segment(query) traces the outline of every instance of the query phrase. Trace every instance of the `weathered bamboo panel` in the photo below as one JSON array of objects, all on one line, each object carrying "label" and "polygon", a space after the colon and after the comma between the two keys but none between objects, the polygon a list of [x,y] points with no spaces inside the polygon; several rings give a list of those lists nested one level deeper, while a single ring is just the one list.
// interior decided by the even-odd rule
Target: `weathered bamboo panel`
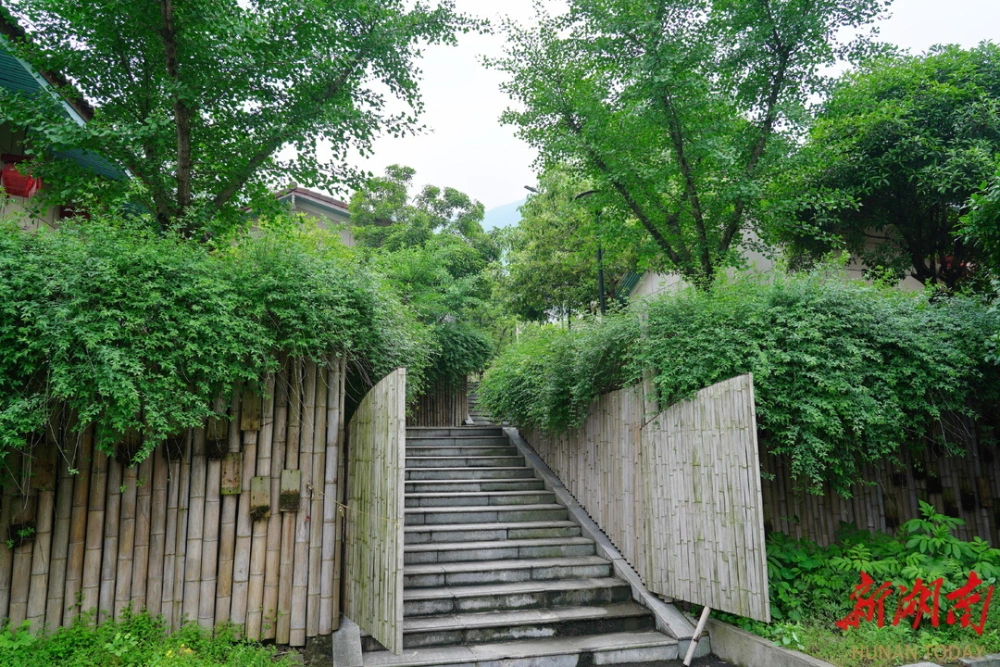
[{"label": "weathered bamboo panel", "polygon": [[651,406],[641,385],[598,397],[582,426],[562,434],[527,433],[528,440],[643,578],[648,588],[655,592],[749,617],[769,619],[761,495],[751,377],[744,376],[707,388],[692,401],[678,404],[656,416],[647,413]]},{"label": "weathered bamboo panel", "polygon": [[403,550],[405,438],[405,369],[398,369],[379,382],[363,399],[350,422],[348,445],[345,564],[345,613],[390,651],[399,655],[403,646]]},{"label": "weathered bamboo panel", "polygon": [[769,623],[770,615],[754,399],[752,375],[743,375],[704,389],[692,399],[669,407],[641,430],[641,461],[645,507],[646,558],[639,568],[647,586],[655,592]]},{"label": "weathered bamboo panel", "polygon": [[[162,616],[173,631],[189,620],[210,628],[224,621],[243,627],[245,636],[254,640],[273,638],[301,647],[308,638],[334,631],[340,616],[339,584],[340,507],[344,462],[344,360],[332,357],[326,365],[292,359],[284,369],[263,381],[264,396],[236,389],[227,420],[177,434],[137,466],[128,465],[127,448],[114,458],[93,449],[93,428],[76,429],[63,415],[53,421],[52,438],[34,444],[6,459],[15,474],[0,496],[0,618],[31,621],[34,631],[70,624],[79,612],[96,612],[100,621],[145,608]],[[398,425],[396,443],[402,448],[404,380],[391,385],[398,403],[381,403]],[[297,480],[288,506],[281,505],[281,479]],[[10,550],[4,542],[19,525],[26,538]]]},{"label": "weathered bamboo panel", "polygon": [[464,378],[461,382],[454,384],[444,381],[440,381],[431,386],[419,397],[412,404],[410,413],[407,417],[407,425],[418,427],[452,427],[465,425],[469,417],[468,380]]}]

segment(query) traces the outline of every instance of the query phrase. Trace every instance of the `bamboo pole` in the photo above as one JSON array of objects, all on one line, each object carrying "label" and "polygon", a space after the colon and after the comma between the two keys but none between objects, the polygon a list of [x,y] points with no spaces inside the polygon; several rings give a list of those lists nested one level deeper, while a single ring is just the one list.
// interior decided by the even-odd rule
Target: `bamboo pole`
[{"label": "bamboo pole", "polygon": [[59,465],[52,544],[50,572],[45,619],[46,624],[52,628],[62,626],[70,537],[70,527],[74,495],[74,477],[71,473],[71,458],[78,464],[80,455],[77,446],[71,454],[65,444],[68,439],[70,425],[68,423],[60,432],[60,441],[57,446],[60,450]]},{"label": "bamboo pole", "polygon": [[[217,556],[212,562],[213,569],[217,566],[217,583],[213,583],[213,624],[221,624],[229,621],[232,600],[234,556],[236,532],[237,497],[232,495],[217,496],[221,502],[221,525],[217,522],[216,548]],[[240,449],[241,434],[240,429],[240,409],[241,391],[238,386],[234,391],[229,408],[231,419],[227,433],[226,453],[238,453]],[[202,604],[207,612],[205,597],[206,589],[202,588]],[[220,484],[221,482],[221,463],[220,465]]]},{"label": "bamboo pole", "polygon": [[[9,609],[12,573],[13,559],[13,550],[8,548],[6,544],[0,544],[0,618],[7,618],[9,614]],[[0,536],[7,535],[9,526],[11,522],[15,485],[11,483],[3,487],[2,500],[0,504]],[[17,453],[12,453],[7,461],[12,475],[18,464],[15,460]]]},{"label": "bamboo pole", "polygon": [[155,448],[151,456],[151,487],[149,505],[149,544],[145,605],[153,615],[162,612],[164,568],[164,563],[166,548],[166,523],[168,510],[168,466],[165,455],[165,446],[161,444]]},{"label": "bamboo pole", "polygon": [[282,356],[280,372],[276,378],[275,395],[275,416],[273,428],[271,470],[270,514],[268,520],[266,551],[262,638],[271,639],[276,638],[279,599],[281,548],[283,521],[281,514],[278,510],[278,501],[280,494],[280,481],[286,458],[289,391],[289,361]]},{"label": "bamboo pole", "polygon": [[82,585],[81,611],[86,612],[96,611],[99,605],[104,524],[110,458],[103,452],[98,450],[95,444],[93,453],[88,505],[86,536]]},{"label": "bamboo pole", "polygon": [[291,618],[290,625],[290,646],[304,646],[306,638],[309,584],[310,576],[310,551],[311,523],[310,517],[313,458],[313,448],[316,436],[317,388],[318,367],[314,361],[307,361],[305,365],[303,399],[303,418],[299,444],[300,452],[299,460],[300,478],[300,504],[295,516],[295,540]]},{"label": "bamboo pole", "polygon": [[36,532],[32,547],[30,570],[30,584],[27,602],[26,619],[31,622],[33,631],[39,632],[44,628],[45,622],[50,574],[54,568],[51,561],[52,553],[55,506],[55,495],[56,481],[54,473],[56,469],[58,452],[55,441],[48,441],[38,446],[38,465],[47,471],[43,478],[40,474],[32,481],[37,483]]},{"label": "bamboo pole", "polygon": [[173,630],[175,577],[175,568],[178,543],[179,521],[178,517],[179,511],[182,461],[187,455],[191,432],[185,431],[180,435],[176,435],[161,448],[166,477],[166,514],[164,522],[163,556],[161,594],[161,614],[166,628]]},{"label": "bamboo pole", "polygon": [[[288,644],[290,640],[291,624],[294,556],[296,517],[294,512],[282,512],[281,561],[280,559],[276,642],[280,644]],[[289,405],[288,428],[286,447],[285,470],[299,469],[299,440],[301,428],[303,371],[301,359],[294,359],[290,361],[292,366]]]},{"label": "bamboo pole", "polygon": [[[228,617],[228,598],[218,599],[219,558],[221,509],[221,487],[222,461],[217,458],[207,457],[205,462],[206,468],[206,482],[201,547],[202,551],[200,560],[201,572],[199,587],[198,623],[203,629],[211,631],[215,624],[215,611],[217,604],[226,607],[226,617]],[[230,422],[229,427],[233,429],[234,423]],[[231,555],[229,569],[231,576]]]},{"label": "bamboo pole", "polygon": [[327,400],[326,408],[327,412],[325,436],[326,455],[324,465],[323,505],[320,587],[320,602],[318,634],[325,635],[332,633],[336,621],[334,613],[334,590],[335,578],[334,574],[336,539],[337,505],[337,476],[339,459],[338,438],[340,428],[341,402],[339,371],[340,371],[340,358],[330,358],[329,366],[326,372]]},{"label": "bamboo pole", "polygon": [[[232,572],[233,581],[231,606],[229,620],[233,624],[245,628],[247,620],[251,550],[251,542],[253,527],[250,515],[250,489],[256,469],[257,457],[258,430],[242,431],[242,424],[239,428],[243,438],[243,447],[240,494],[232,497],[236,505],[235,532],[235,551]],[[241,405],[241,410],[245,409],[250,414],[260,415],[260,397],[250,393],[244,393],[242,399],[246,406]],[[260,424],[256,423],[256,428],[260,429]]]},{"label": "bamboo pole", "polygon": [[[262,631],[267,551],[267,539],[269,516],[256,518],[252,526],[251,553],[249,565],[248,597],[245,636],[252,640],[260,640]],[[270,479],[272,467],[272,453],[274,429],[275,391],[275,378],[273,374],[266,377],[264,390],[265,400],[257,453],[255,476]]]},{"label": "bamboo pole", "polygon": [[[345,418],[344,405],[346,394],[346,360],[341,358],[339,368],[339,394],[338,405],[339,413],[337,429],[337,478],[336,491],[337,501],[343,505],[346,497],[347,479],[345,470],[347,455],[347,426]],[[339,629],[344,580],[343,575],[344,538],[346,527],[346,519],[338,510],[335,522],[334,562],[333,571],[334,575],[332,608],[333,624],[334,630]]]},{"label": "bamboo pole", "polygon": [[[31,570],[32,550],[32,542],[29,538],[13,548],[8,619],[11,627],[18,627],[26,619]],[[16,488],[13,497],[11,524],[28,526],[34,519],[35,504],[36,498],[32,493],[30,481],[35,445],[29,445],[30,449],[23,453],[14,453],[10,454],[12,468],[15,472]]]},{"label": "bamboo pole", "polygon": [[[194,429],[189,431],[185,439],[184,452],[180,460],[178,478],[178,500],[176,514],[176,527],[175,544],[172,565],[173,572],[172,579],[173,591],[171,595],[171,630],[177,631],[184,620],[184,598],[187,564],[186,560],[192,484],[191,469],[197,438],[203,440],[201,445],[203,451],[204,433],[203,429]],[[166,598],[166,581],[164,598]]]},{"label": "bamboo pole", "polygon": [[118,550],[123,479],[123,467],[113,455],[108,461],[107,496],[105,508],[103,542],[102,547],[98,615],[98,622],[102,623],[108,620],[114,620],[116,580],[118,560]]},{"label": "bamboo pole", "polygon": [[312,449],[312,473],[309,491],[311,502],[309,513],[309,539],[306,626],[306,637],[314,637],[319,635],[321,595],[321,577],[324,522],[324,508],[323,493],[325,486],[325,471],[328,387],[327,374],[325,367],[316,367],[316,396],[313,408],[315,422]]},{"label": "bamboo pole", "polygon": [[132,575],[130,586],[130,599],[128,603],[129,608],[138,613],[147,607],[147,590],[151,529],[151,507],[152,477],[154,473],[154,459],[151,453],[138,465],[136,477],[136,503],[133,532]]},{"label": "bamboo pole", "polygon": [[70,530],[65,589],[63,597],[64,624],[68,624],[76,617],[82,602],[81,591],[83,576],[88,522],[91,474],[93,466],[93,426],[87,425],[81,431],[79,435],[78,473],[73,482],[73,494],[70,524]]},{"label": "bamboo pole", "polygon": [[206,433],[204,427],[198,427],[194,433],[190,466],[190,488],[188,496],[186,550],[182,560],[184,568],[183,584],[182,619],[200,622],[200,599],[202,568],[202,558],[204,547],[204,531],[208,466],[206,452]]},{"label": "bamboo pole", "polygon": [[134,464],[123,470],[123,485],[124,489],[121,493],[121,500],[116,579],[114,605],[114,618],[119,618],[126,609],[131,609],[131,601],[135,543],[137,502],[138,490],[138,469]]}]

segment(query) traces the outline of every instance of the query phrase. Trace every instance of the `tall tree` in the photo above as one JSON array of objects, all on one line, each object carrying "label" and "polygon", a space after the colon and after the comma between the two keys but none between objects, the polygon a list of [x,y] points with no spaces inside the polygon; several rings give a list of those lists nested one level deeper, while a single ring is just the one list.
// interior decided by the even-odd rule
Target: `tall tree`
[{"label": "tall tree", "polygon": [[538,192],[529,196],[521,209],[521,220],[517,227],[506,231],[507,258],[500,294],[511,312],[526,320],[546,321],[553,317],[559,318],[594,309],[599,301],[597,256],[600,248],[605,277],[605,298],[610,301],[615,295],[614,284],[631,266],[632,250],[622,243],[622,235],[603,229],[600,209],[593,209],[591,196],[577,199],[580,194],[590,191],[588,185],[573,176],[571,170],[561,167],[546,171],[540,176]]},{"label": "tall tree", "polygon": [[569,0],[569,12],[554,17],[540,10],[536,25],[528,28],[506,24],[509,40],[506,57],[489,62],[511,76],[503,88],[520,105],[505,112],[502,121],[517,126],[520,136],[539,149],[542,167],[562,162],[573,166],[601,190],[607,212],[639,221],[644,234],[655,242],[662,267],[675,270],[703,288],[711,284],[719,268],[734,261],[733,251],[754,218],[760,194],[802,129],[810,99],[827,83],[820,70],[848,54],[849,45],[838,42],[838,32],[871,23],[888,3],[884,0]]},{"label": "tall tree", "polygon": [[955,46],[937,48],[923,56],[899,55],[879,58],[844,76],[826,102],[787,186],[800,205],[786,234],[796,249],[816,256],[841,244],[871,267],[900,276],[908,274],[926,284],[940,284],[952,288],[971,276],[979,262],[977,248],[955,233],[970,198],[993,174],[1000,154],[1000,46],[986,43],[968,51]]},{"label": "tall tree", "polygon": [[[7,46],[41,71],[58,71],[72,84],[59,91],[68,96],[84,95],[96,109],[88,123],[81,126],[65,115],[58,100],[44,94],[28,98],[7,92],[0,95],[0,121],[32,129],[29,149],[35,153],[39,171],[51,182],[50,195],[80,199],[95,185],[45,163],[48,149],[70,147],[96,152],[119,163],[134,177],[129,194],[149,207],[163,227],[176,227],[190,235],[209,233],[236,220],[242,207],[266,205],[268,188],[287,180],[332,189],[358,175],[343,164],[350,149],[367,152],[378,133],[404,134],[415,130],[421,105],[415,61],[422,44],[453,41],[455,33],[475,27],[476,23],[455,13],[449,0],[433,6],[401,0],[128,0],[113,3],[54,0],[7,0],[0,12],[20,22],[26,31],[8,30]],[[399,100],[404,111],[389,111],[391,98]],[[101,183],[105,196],[116,184]],[[331,153],[330,161],[321,160],[324,150]]]}]

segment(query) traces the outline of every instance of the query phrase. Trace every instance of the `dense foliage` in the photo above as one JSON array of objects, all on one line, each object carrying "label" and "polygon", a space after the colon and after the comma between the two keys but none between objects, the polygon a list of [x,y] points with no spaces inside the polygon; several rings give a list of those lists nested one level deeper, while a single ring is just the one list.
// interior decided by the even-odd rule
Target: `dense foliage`
[{"label": "dense foliage", "polygon": [[602,210],[591,205],[594,194],[589,186],[564,168],[547,170],[541,175],[538,190],[528,197],[521,209],[521,222],[503,235],[506,254],[500,295],[509,312],[527,321],[545,321],[552,317],[565,318],[587,312],[595,312],[599,301],[598,252],[605,275],[605,296],[607,301],[614,300],[616,279],[631,269],[636,253],[626,235],[605,233],[601,226]]},{"label": "dense foliage", "polygon": [[182,239],[152,234],[141,221],[106,220],[68,224],[57,232],[22,233],[13,223],[0,228],[0,454],[24,445],[25,437],[41,428],[54,404],[63,403],[77,413],[81,424],[96,423],[99,446],[107,451],[125,433],[134,428],[145,436],[143,456],[162,439],[180,429],[200,425],[216,396],[230,393],[238,382],[253,384],[276,366],[279,352],[323,361],[332,353],[343,353],[376,380],[396,366],[408,366],[417,386],[427,356],[402,307],[385,296],[374,276],[358,268],[335,236],[294,223],[264,225],[264,231],[235,238],[232,244],[218,251]]},{"label": "dense foliage", "polygon": [[[842,524],[836,542],[824,548],[806,539],[796,540],[777,532],[767,536],[768,571],[772,616],[775,622],[769,625],[720,613],[721,617],[787,646],[842,665],[895,665],[901,662],[864,660],[879,653],[874,647],[891,646],[897,650],[883,652],[888,656],[899,654],[898,646],[915,645],[919,648],[918,656],[934,657],[934,648],[945,644],[963,648],[970,653],[992,653],[1000,648],[1000,610],[993,600],[983,636],[978,636],[972,629],[946,623],[951,604],[946,596],[966,584],[971,570],[983,581],[979,589],[984,595],[988,586],[995,586],[1000,578],[1000,551],[978,537],[966,542],[952,534],[963,521],[939,514],[931,504],[920,502],[921,516],[902,525],[897,535],[865,532],[850,524]],[[878,583],[891,582],[895,591],[885,601],[886,627],[878,628],[874,621],[843,631],[833,625],[853,611],[855,605],[848,595],[860,584],[863,571]],[[911,590],[918,579],[930,586],[939,578],[943,580],[939,600],[940,627],[932,627],[928,617],[915,629],[913,616],[901,618],[897,626],[892,625],[901,598],[900,585]],[[973,608],[973,620],[978,625],[981,602]]]},{"label": "dense foliage", "polygon": [[420,322],[427,327],[428,381],[456,382],[467,375],[482,370],[494,350],[489,334],[492,322],[499,317],[498,308],[491,299],[493,288],[491,268],[499,258],[500,249],[494,238],[482,230],[483,205],[455,189],[427,185],[411,196],[415,172],[411,168],[394,165],[387,169],[384,176],[370,178],[351,200],[352,227],[363,256],[370,266],[387,278],[388,284]]},{"label": "dense foliage", "polygon": [[944,299],[846,282],[817,273],[802,276],[744,277],[723,281],[708,291],[689,289],[650,301],[644,324],[640,324],[639,309],[567,331],[548,325],[505,351],[486,374],[480,392],[493,414],[527,427],[560,430],[581,422],[589,402],[600,393],[638,381],[644,369],[653,369],[662,404],[669,405],[715,383],[749,371],[754,374],[759,432],[769,451],[787,456],[794,473],[806,487],[829,481],[843,494],[856,478],[859,463],[892,457],[904,445],[919,446],[934,425],[945,446],[957,447],[950,431],[952,420],[995,398],[996,369],[986,361],[989,337],[996,331],[998,315],[974,299],[959,297]]},{"label": "dense foliage", "polygon": [[[395,0],[254,0],[194,0],[152,3],[144,0],[121,0],[112,4],[55,0],[8,0],[0,10],[20,21],[28,33],[8,40],[11,49],[41,72],[56,72],[65,77],[59,91],[72,100],[84,95],[95,107],[77,104],[88,123],[79,125],[47,91],[28,97],[0,88],[0,122],[32,129],[29,150],[36,155],[36,168],[52,186],[45,193],[57,203],[107,203],[125,195],[144,204],[163,228],[177,227],[190,235],[213,233],[244,221],[240,208],[251,203],[258,212],[271,202],[270,189],[289,180],[330,189],[361,180],[346,164],[350,151],[368,152],[379,133],[400,135],[415,131],[421,106],[416,59],[424,44],[453,43],[456,33],[474,28],[478,23],[456,14],[450,1],[433,4]],[[65,173],[66,161],[51,160],[49,150],[83,149],[109,158],[130,174],[132,180],[112,181],[81,172]],[[95,188],[104,193],[98,201],[85,197]]]},{"label": "dense foliage", "polygon": [[[638,248],[652,242],[659,266],[679,272],[692,283],[707,287],[722,268],[739,260],[734,252],[754,220],[766,184],[780,171],[809,118],[810,99],[828,84],[821,71],[854,51],[840,36],[861,33],[889,4],[884,0],[821,0],[801,2],[678,0],[569,0],[566,12],[552,16],[539,4],[539,14],[529,27],[508,23],[506,56],[490,63],[509,77],[503,88],[516,104],[501,119],[517,128],[518,135],[540,151],[540,166],[570,165],[600,193],[610,236],[626,234]],[[853,46],[869,44],[861,36]]]},{"label": "dense foliage", "polygon": [[953,288],[968,278],[981,263],[976,247],[954,233],[969,199],[994,172],[1000,152],[1000,46],[986,42],[976,48],[940,47],[923,56],[899,55],[879,58],[844,76],[827,99],[797,160],[798,164],[777,207],[799,204],[795,223],[785,235],[797,251],[816,256],[838,247],[840,241],[868,266],[901,277],[908,274],[927,284],[939,283]]},{"label": "dense foliage", "polygon": [[161,621],[146,615],[125,614],[120,620],[107,622],[95,627],[87,615],[80,616],[72,625],[37,637],[26,628],[3,627],[0,631],[0,663],[7,667],[49,667],[56,665],[71,667],[289,667],[296,663],[278,655],[275,648],[237,639],[233,628],[222,626],[215,628],[214,637],[194,624],[186,624],[177,633],[169,634]]}]

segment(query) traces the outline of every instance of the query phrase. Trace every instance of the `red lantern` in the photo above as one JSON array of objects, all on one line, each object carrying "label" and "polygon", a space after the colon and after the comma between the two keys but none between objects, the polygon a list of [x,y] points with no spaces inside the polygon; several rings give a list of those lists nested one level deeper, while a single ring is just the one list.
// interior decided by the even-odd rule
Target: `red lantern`
[{"label": "red lantern", "polygon": [[35,195],[43,184],[40,179],[21,173],[15,165],[25,160],[24,156],[14,156],[2,155],[3,166],[0,172],[0,182],[7,195],[29,198]]}]

